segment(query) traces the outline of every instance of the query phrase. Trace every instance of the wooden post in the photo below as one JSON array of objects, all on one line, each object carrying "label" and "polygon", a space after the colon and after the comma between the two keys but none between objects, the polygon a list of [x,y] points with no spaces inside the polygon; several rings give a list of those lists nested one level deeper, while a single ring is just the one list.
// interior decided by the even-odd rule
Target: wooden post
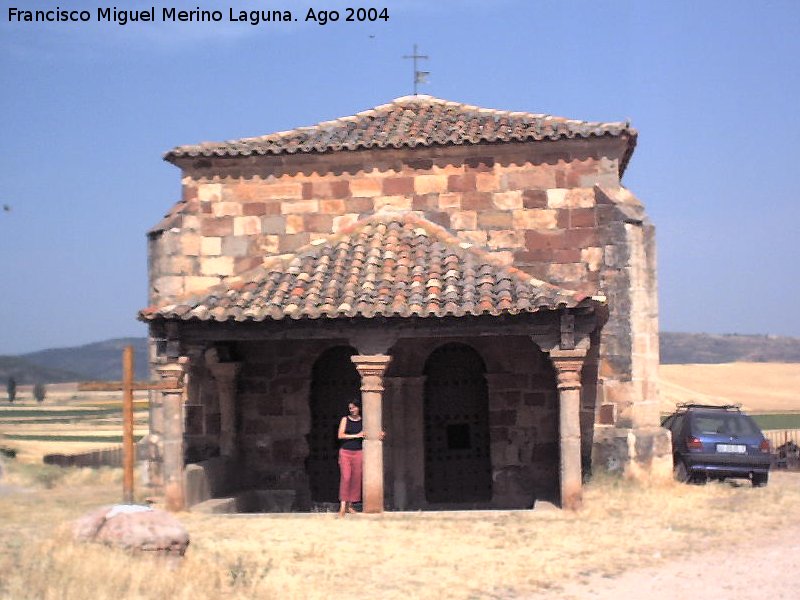
[{"label": "wooden post", "polygon": [[129,504],[134,502],[134,475],[135,457],[133,394],[134,390],[153,390],[171,392],[182,392],[183,386],[183,372],[176,373],[156,383],[134,381],[134,356],[133,347],[129,345],[123,349],[123,376],[122,381],[101,381],[81,382],[78,386],[78,391],[123,391],[122,417],[123,418],[123,503]]},{"label": "wooden post", "polygon": [[134,433],[133,389],[134,359],[133,346],[129,345],[124,348],[123,355],[123,380],[122,384],[123,390],[123,457],[123,503],[132,504],[134,500],[134,466],[135,462]]}]

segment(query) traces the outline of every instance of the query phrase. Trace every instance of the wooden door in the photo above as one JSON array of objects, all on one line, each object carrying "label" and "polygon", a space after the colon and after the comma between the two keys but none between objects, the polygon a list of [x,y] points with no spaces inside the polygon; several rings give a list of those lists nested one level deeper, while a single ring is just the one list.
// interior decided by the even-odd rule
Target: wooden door
[{"label": "wooden door", "polygon": [[447,344],[434,351],[426,363],[425,372],[426,376],[424,405],[425,477],[426,500],[431,503],[487,502],[491,500],[492,488],[488,415],[488,392],[483,361],[476,351],[464,344]]}]

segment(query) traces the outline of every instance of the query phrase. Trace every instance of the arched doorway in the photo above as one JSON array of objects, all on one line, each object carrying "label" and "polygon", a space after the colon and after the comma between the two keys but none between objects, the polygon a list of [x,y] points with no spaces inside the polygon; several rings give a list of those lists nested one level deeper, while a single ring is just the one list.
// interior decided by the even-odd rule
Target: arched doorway
[{"label": "arched doorway", "polygon": [[313,365],[310,397],[311,427],[308,437],[309,453],[306,465],[312,502],[337,502],[339,481],[337,432],[339,421],[346,413],[348,401],[360,398],[360,378],[350,357],[357,353],[355,349],[345,346],[337,346],[322,353]]},{"label": "arched doorway", "polygon": [[492,496],[492,487],[488,411],[488,391],[483,360],[475,350],[465,344],[449,343],[435,350],[426,361],[425,370],[424,416],[425,464],[425,489],[427,502],[434,503],[489,502]]}]

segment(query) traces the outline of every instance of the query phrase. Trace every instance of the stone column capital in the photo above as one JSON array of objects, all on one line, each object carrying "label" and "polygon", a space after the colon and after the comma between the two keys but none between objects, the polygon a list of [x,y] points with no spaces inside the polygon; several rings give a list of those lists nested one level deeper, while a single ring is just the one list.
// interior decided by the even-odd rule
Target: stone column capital
[{"label": "stone column capital", "polygon": [[176,391],[182,389],[184,385],[184,381],[189,363],[189,357],[182,357],[165,363],[159,363],[154,366],[157,373],[163,383],[172,384]]},{"label": "stone column capital", "polygon": [[361,377],[361,390],[367,392],[382,392],[384,388],[383,385],[383,376],[392,357],[388,355],[353,355],[351,359]]},{"label": "stone column capital", "polygon": [[564,350],[556,349],[550,351],[550,358],[555,368],[557,379],[557,386],[559,390],[573,389],[577,389],[581,387],[581,371],[584,365],[587,353],[586,349],[579,349]]}]

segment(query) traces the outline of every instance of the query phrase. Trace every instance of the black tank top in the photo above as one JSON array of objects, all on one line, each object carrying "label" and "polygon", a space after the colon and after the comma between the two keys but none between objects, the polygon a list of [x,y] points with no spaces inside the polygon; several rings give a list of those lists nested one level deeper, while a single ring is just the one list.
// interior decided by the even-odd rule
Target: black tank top
[{"label": "black tank top", "polygon": [[[345,417],[346,419],[345,434],[352,435],[360,433],[363,427],[363,422],[360,418],[358,421],[351,420],[349,417]],[[348,439],[342,440],[341,448],[349,450],[362,450],[362,438],[357,438],[353,439]]]}]

